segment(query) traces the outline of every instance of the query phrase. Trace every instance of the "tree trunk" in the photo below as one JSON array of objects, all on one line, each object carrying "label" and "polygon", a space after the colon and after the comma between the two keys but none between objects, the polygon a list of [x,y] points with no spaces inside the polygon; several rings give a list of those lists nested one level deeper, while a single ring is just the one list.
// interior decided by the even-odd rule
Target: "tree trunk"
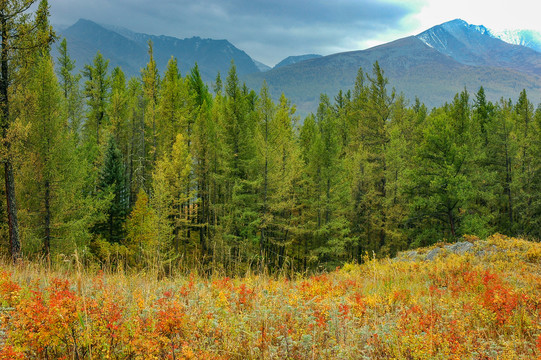
[{"label": "tree trunk", "polygon": [[[15,196],[15,190],[13,170],[11,160],[8,154],[8,158],[5,161],[5,179],[6,193],[7,209],[9,232],[11,256],[14,263],[18,261],[21,255],[21,249],[19,236],[19,232],[16,201]],[[9,152],[10,144],[7,147]]]},{"label": "tree trunk", "polygon": [[448,217],[451,233],[453,240],[456,239],[456,235],[455,224],[454,218],[451,210],[449,210],[448,213]]},{"label": "tree trunk", "polygon": [[45,234],[43,248],[44,254],[48,260],[50,256],[51,233],[50,224],[51,215],[50,204],[50,183],[47,179],[44,186],[45,188]]},{"label": "tree trunk", "polygon": [[3,13],[0,15],[1,37],[1,43],[2,47],[0,57],[1,68],[0,89],[0,103],[2,118],[2,134],[6,149],[7,156],[4,161],[5,171],[5,184],[8,220],[11,255],[13,262],[17,262],[20,257],[20,246],[16,199],[15,196],[15,187],[13,169],[11,158],[11,144],[7,138],[10,121],[9,116],[8,85],[9,87],[8,46],[8,37],[9,37],[7,20]]}]

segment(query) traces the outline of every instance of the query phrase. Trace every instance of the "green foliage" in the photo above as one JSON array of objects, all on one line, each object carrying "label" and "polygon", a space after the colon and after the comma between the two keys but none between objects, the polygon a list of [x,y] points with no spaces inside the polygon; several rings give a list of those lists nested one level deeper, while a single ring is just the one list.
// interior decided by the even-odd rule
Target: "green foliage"
[{"label": "green foliage", "polygon": [[124,236],[123,225],[127,214],[128,196],[126,189],[126,183],[125,168],[122,159],[122,155],[116,144],[114,137],[110,136],[108,142],[107,148],[105,152],[103,162],[100,169],[97,186],[99,196],[105,199],[110,199],[109,205],[105,212],[106,218],[101,222],[96,224],[95,233],[110,242],[120,242]]},{"label": "green foliage", "polygon": [[110,79],[108,75],[108,65],[109,61],[104,59],[102,54],[98,52],[93,61],[93,65],[85,65],[83,75],[88,79],[85,83],[85,95],[87,99],[87,105],[88,109],[87,118],[85,124],[85,135],[87,143],[95,143],[99,147],[104,137],[103,130],[103,126],[107,119],[106,113],[110,94]]},{"label": "green foliage", "polygon": [[[167,274],[180,266],[235,275],[251,271],[301,271],[334,267],[348,261],[365,262],[367,252],[385,257],[409,248],[457,239],[465,235],[482,236],[495,232],[538,238],[541,234],[541,106],[535,111],[524,90],[516,102],[489,103],[481,87],[472,101],[466,89],[455,96],[452,102],[429,112],[418,98],[411,106],[402,95],[396,95],[377,61],[369,74],[359,68],[353,90],[337,91],[336,96],[321,95],[318,110],[299,124],[296,107],[283,94],[276,103],[271,98],[272,87],[263,84],[259,95],[240,82],[233,62],[224,84],[218,75],[211,95],[197,65],[183,78],[173,57],[161,78],[149,41],[149,62],[138,77],[127,80],[120,67],[108,72],[108,62],[99,52],[84,72],[86,107],[65,39],[60,45],[58,80],[46,47],[32,53],[20,71],[29,80],[14,87],[11,117],[18,119],[6,134],[20,141],[10,150],[16,166],[25,252],[30,256],[43,254],[54,260],[60,254],[91,253],[101,264],[133,268],[156,267]],[[43,0],[36,20],[43,42],[51,37],[47,2]]]}]

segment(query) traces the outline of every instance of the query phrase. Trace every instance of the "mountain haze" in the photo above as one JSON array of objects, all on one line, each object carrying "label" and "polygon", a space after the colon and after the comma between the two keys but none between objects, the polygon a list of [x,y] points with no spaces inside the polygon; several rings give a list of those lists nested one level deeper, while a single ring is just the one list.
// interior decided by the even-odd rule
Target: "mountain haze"
[{"label": "mountain haze", "polygon": [[77,69],[82,69],[85,64],[91,63],[97,51],[101,52],[105,58],[110,60],[110,68],[120,66],[128,76],[138,75],[148,61],[148,40],[153,41],[154,56],[159,70],[163,72],[171,56],[176,57],[182,74],[187,74],[197,61],[203,79],[209,82],[214,80],[218,72],[226,75],[233,58],[240,75],[259,72],[259,68],[252,58],[226,40],[203,39],[198,37],[180,39],[168,36],[157,36],[133,32],[129,30],[112,26],[98,24],[89,20],[81,19],[73,25],[59,32],[60,37],[66,37],[70,54],[76,61]]}]

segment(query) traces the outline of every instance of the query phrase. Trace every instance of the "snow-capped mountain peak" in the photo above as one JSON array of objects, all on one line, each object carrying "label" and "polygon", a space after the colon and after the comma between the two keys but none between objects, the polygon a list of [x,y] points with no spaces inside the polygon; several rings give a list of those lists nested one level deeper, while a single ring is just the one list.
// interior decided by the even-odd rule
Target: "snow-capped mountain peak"
[{"label": "snow-capped mountain peak", "polygon": [[541,52],[541,33],[534,30],[511,30],[507,30],[499,31],[490,30],[489,32],[492,37],[497,38],[508,43],[515,45],[519,45],[528,47],[536,51]]}]

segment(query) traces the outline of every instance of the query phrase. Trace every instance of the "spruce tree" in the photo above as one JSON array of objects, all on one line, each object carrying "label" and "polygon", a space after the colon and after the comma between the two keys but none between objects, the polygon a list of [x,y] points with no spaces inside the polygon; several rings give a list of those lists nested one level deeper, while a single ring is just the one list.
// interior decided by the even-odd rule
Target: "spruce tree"
[{"label": "spruce tree", "polygon": [[105,212],[106,218],[100,223],[96,225],[96,233],[100,235],[106,240],[111,243],[115,242],[118,243],[123,239],[124,235],[123,225],[126,218],[128,207],[128,196],[126,188],[126,179],[124,163],[122,159],[122,155],[113,136],[110,136],[108,142],[103,161],[99,174],[97,189],[102,192],[102,197],[110,199],[109,205]]}]

